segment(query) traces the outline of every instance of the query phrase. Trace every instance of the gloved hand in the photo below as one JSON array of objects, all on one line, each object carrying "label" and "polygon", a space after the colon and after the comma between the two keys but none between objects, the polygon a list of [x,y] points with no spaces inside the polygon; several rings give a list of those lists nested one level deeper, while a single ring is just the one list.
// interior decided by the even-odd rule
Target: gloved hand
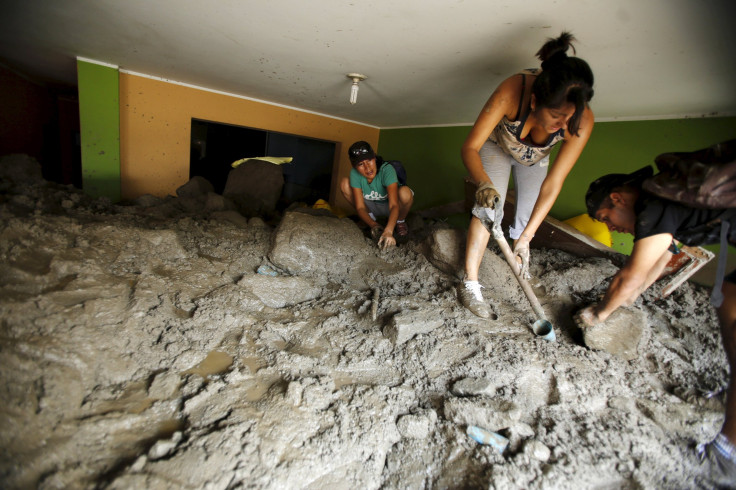
[{"label": "gloved hand", "polygon": [[523,239],[519,239],[516,243],[514,249],[514,256],[521,260],[520,269],[520,278],[527,280],[531,278],[531,275],[529,271],[530,259],[530,255],[529,242]]},{"label": "gloved hand", "polygon": [[500,202],[500,195],[490,182],[481,182],[478,186],[475,196],[475,203],[479,206],[486,208],[495,208]]}]

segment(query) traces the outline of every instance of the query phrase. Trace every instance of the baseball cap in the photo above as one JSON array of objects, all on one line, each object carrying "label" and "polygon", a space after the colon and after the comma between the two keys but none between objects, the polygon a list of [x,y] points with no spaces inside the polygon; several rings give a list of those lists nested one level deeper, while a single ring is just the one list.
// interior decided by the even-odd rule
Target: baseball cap
[{"label": "baseball cap", "polygon": [[370,144],[365,141],[358,141],[351,145],[348,151],[349,158],[353,166],[365,160],[368,160],[376,157],[376,155]]},{"label": "baseball cap", "polygon": [[595,213],[599,210],[601,205],[614,189],[629,184],[639,181],[639,182],[653,175],[653,170],[651,166],[647,166],[629,174],[608,174],[601,177],[590,184],[585,197],[586,208],[589,216],[595,219]]}]

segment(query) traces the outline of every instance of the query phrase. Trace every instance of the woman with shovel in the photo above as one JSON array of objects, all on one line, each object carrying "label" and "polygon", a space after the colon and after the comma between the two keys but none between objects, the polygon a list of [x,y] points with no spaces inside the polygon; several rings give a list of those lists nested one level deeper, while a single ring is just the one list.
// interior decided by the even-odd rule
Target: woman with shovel
[{"label": "woman with shovel", "polygon": [[[478,272],[489,238],[494,206],[503,206],[512,170],[516,189],[516,205],[514,221],[508,233],[514,241],[514,255],[520,263],[522,275],[528,275],[529,243],[554,203],[566,178],[585,146],[593,128],[594,118],[588,103],[593,95],[593,72],[584,60],[566,55],[575,38],[570,33],[564,32],[558,38],[548,40],[536,54],[541,61],[541,69],[526,70],[503,81],[492,94],[477,119],[461,150],[462,159],[471,177],[478,184],[467,240],[464,281],[458,289],[458,296],[463,305],[478,316],[487,318],[491,312],[483,299],[478,278]],[[550,150],[561,141],[561,148],[548,172]]]}]

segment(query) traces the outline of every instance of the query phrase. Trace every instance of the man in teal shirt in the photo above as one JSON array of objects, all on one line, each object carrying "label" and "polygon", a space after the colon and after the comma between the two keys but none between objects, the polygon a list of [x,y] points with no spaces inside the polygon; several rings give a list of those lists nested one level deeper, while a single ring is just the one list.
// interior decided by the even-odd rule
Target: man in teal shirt
[{"label": "man in teal shirt", "polygon": [[[413,203],[413,192],[407,185],[400,185],[396,172],[393,166],[389,164],[383,164],[383,159],[376,155],[369,143],[362,141],[358,141],[349,147],[348,154],[353,167],[349,178],[344,178],[339,184],[344,197],[356,210],[359,217],[370,227],[372,236],[378,239],[378,247],[385,248],[396,245],[395,232],[397,236],[403,237],[409,234],[405,219]],[[386,226],[382,227],[375,219],[380,216],[388,216]]]}]

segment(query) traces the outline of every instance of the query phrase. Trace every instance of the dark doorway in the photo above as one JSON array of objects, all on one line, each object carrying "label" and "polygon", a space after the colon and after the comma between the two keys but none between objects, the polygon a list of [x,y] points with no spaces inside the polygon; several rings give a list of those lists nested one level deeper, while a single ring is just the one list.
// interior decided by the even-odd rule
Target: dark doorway
[{"label": "dark doorway", "polygon": [[291,163],[282,165],[284,184],[282,195],[283,204],[287,205],[299,201],[311,204],[318,199],[329,200],[333,165],[335,159],[336,143],[322,140],[195,119],[192,118],[190,164],[190,178],[199,175],[211,182],[216,192],[222,194],[233,162],[243,158],[265,156],[294,158]]}]

